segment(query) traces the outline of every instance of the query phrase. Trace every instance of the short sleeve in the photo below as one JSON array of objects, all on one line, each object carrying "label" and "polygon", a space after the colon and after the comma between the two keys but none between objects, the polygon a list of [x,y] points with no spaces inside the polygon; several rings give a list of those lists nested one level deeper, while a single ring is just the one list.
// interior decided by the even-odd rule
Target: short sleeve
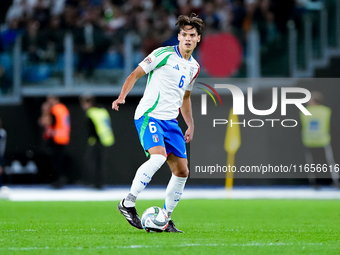
[{"label": "short sleeve", "polygon": [[146,74],[147,74],[153,70],[157,68],[157,67],[167,55],[168,54],[158,54],[156,53],[162,52],[166,52],[168,51],[164,50],[166,48],[158,48],[148,55],[144,60],[139,63],[139,67],[140,65]]}]

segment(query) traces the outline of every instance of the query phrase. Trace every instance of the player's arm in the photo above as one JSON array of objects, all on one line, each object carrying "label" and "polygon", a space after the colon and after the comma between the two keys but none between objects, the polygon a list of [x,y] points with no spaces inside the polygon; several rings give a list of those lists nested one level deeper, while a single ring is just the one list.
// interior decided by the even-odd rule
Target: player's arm
[{"label": "player's arm", "polygon": [[138,66],[127,78],[124,83],[120,94],[118,98],[112,103],[112,109],[118,111],[119,109],[119,105],[125,103],[125,99],[126,97],[133,87],[138,79],[144,75],[145,75],[145,72],[142,67]]},{"label": "player's arm", "polygon": [[183,99],[183,103],[181,107],[181,112],[182,116],[188,127],[186,131],[184,136],[186,144],[187,143],[188,143],[193,139],[194,129],[194,122],[192,112],[191,101],[190,97],[191,93],[191,91],[185,91],[184,97]]}]

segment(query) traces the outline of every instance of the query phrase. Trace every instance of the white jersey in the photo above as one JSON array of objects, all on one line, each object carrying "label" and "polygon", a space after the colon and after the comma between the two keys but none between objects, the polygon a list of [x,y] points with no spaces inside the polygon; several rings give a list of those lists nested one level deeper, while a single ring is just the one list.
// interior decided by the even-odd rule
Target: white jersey
[{"label": "white jersey", "polygon": [[177,46],[170,46],[156,49],[139,64],[148,76],[146,88],[143,96],[136,109],[134,118],[138,119],[144,115],[156,118],[162,120],[166,120],[175,119],[179,113],[179,109],[182,105],[185,91],[191,91],[194,83],[198,75],[200,67],[196,60],[191,56],[189,60],[185,60],[181,55]]}]

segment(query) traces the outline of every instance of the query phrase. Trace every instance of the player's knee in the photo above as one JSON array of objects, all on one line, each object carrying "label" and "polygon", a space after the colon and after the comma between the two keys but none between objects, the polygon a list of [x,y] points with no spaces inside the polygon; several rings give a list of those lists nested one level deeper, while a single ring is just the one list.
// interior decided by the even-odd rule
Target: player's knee
[{"label": "player's knee", "polygon": [[189,176],[189,172],[188,168],[178,168],[180,169],[176,169],[176,171],[173,171],[173,174],[178,177],[188,178],[187,177]]},{"label": "player's knee", "polygon": [[149,161],[150,161],[156,166],[159,168],[165,163],[166,159],[166,157],[162,155],[158,154],[152,154],[150,157]]},{"label": "player's knee", "polygon": [[183,177],[187,178],[189,175],[189,170],[186,168],[183,172]]}]

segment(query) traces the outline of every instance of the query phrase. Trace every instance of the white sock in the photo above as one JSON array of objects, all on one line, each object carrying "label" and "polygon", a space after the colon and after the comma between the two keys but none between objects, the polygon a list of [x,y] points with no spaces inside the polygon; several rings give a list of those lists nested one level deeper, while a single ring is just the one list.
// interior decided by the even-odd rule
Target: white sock
[{"label": "white sock", "polygon": [[171,219],[171,215],[174,209],[177,205],[179,201],[181,198],[185,185],[187,178],[188,177],[178,177],[173,174],[168,184],[166,191],[166,196],[164,205],[164,209],[165,209],[168,215],[168,219],[170,220]]},{"label": "white sock", "polygon": [[131,186],[129,194],[127,196],[124,201],[124,206],[129,207],[134,207],[136,199],[140,192],[142,192],[151,180],[152,177],[157,171],[164,163],[166,161],[166,157],[162,155],[158,154],[155,154],[151,155],[149,160],[148,160],[139,167],[136,173]]}]

